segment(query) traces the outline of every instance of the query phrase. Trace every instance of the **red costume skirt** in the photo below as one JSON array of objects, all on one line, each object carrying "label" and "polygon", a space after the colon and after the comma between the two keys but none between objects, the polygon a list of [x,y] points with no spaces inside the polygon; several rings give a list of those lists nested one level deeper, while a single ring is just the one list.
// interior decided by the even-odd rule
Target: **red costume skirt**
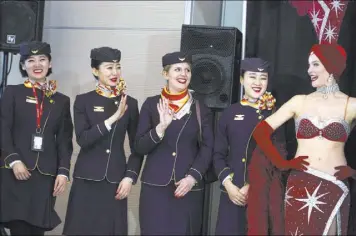
[{"label": "red costume skirt", "polygon": [[327,235],[334,220],[336,220],[336,231],[337,235],[343,235],[347,234],[348,220],[349,216],[350,202],[349,189],[346,183],[337,179],[333,176],[323,172],[310,168],[304,172],[295,170],[291,172],[288,178],[287,186],[285,194],[285,235]]}]

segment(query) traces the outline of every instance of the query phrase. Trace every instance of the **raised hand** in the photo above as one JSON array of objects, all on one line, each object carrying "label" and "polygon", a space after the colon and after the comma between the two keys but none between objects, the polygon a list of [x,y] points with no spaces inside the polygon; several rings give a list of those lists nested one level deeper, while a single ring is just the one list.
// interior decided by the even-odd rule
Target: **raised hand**
[{"label": "raised hand", "polygon": [[120,103],[117,110],[114,114],[118,121],[121,117],[122,117],[127,109],[127,105],[126,103],[127,99],[127,95],[125,94],[123,94],[121,98]]},{"label": "raised hand", "polygon": [[128,107],[126,103],[127,97],[127,95],[123,93],[117,111],[104,122],[110,126],[122,117],[126,111]]},{"label": "raised hand", "polygon": [[336,171],[334,175],[338,180],[344,180],[351,177],[352,178],[356,179],[356,170],[353,169],[349,166],[339,166],[335,167],[335,169]]},{"label": "raised hand", "polygon": [[159,125],[162,130],[163,133],[168,126],[169,126],[173,119],[173,112],[169,107],[169,101],[166,99],[160,99],[159,103],[157,104],[158,114],[159,112],[160,121]]}]

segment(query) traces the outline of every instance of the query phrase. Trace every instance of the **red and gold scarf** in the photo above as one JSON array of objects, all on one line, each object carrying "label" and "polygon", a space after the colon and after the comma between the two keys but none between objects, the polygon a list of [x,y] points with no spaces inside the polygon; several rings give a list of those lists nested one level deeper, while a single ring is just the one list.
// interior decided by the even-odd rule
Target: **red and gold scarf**
[{"label": "red and gold scarf", "polygon": [[47,97],[51,97],[52,95],[56,93],[57,88],[57,84],[56,80],[49,80],[48,83],[46,79],[46,82],[42,83],[37,82],[27,79],[24,81],[24,85],[26,88],[30,88],[34,87],[38,89],[43,91]]},{"label": "red and gold scarf", "polygon": [[122,77],[121,79],[120,77],[119,82],[116,87],[112,87],[103,85],[99,83],[97,83],[95,91],[100,95],[106,97],[111,98],[116,97],[122,94],[126,89],[127,88],[126,83]]},{"label": "red and gold scarf", "polygon": [[276,100],[271,93],[272,92],[266,92],[254,103],[250,102],[247,98],[243,97],[241,101],[242,106],[243,105],[247,105],[255,108],[259,110],[263,110],[267,109],[268,110],[272,110],[275,106]]},{"label": "red and gold scarf", "polygon": [[169,100],[169,106],[174,113],[176,113],[186,104],[189,99],[188,89],[187,91],[187,89],[178,94],[172,94],[169,92],[167,87],[165,87],[162,89],[161,96],[163,98],[165,98]]}]

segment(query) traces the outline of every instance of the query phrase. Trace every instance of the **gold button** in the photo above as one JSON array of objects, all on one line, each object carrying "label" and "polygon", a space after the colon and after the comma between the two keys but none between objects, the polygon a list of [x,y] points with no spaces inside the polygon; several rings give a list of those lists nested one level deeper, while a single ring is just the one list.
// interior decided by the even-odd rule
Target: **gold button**
[{"label": "gold button", "polygon": [[176,152],[174,152],[173,151],[172,156],[176,156]]},{"label": "gold button", "polygon": [[263,117],[262,116],[258,116],[258,119],[262,119]]},{"label": "gold button", "polygon": [[247,160],[244,158],[242,158],[242,162],[245,162]]},{"label": "gold button", "polygon": [[106,153],[110,153],[110,150],[108,149],[107,148]]},{"label": "gold button", "polygon": [[118,101],[115,101],[115,105],[119,104],[118,103]]}]

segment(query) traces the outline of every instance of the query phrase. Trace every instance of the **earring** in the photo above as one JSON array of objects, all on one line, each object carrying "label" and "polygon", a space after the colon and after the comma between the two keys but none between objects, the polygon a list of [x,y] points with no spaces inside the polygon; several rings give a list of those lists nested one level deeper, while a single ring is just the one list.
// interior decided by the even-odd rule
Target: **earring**
[{"label": "earring", "polygon": [[334,77],[333,74],[330,74],[328,80],[329,83],[332,83],[334,81]]}]

